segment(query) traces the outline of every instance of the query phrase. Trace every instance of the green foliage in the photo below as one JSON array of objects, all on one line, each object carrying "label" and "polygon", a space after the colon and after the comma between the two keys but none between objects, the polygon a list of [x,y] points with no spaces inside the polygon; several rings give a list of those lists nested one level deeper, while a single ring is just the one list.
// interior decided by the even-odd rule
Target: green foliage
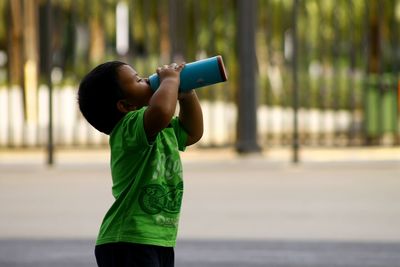
[{"label": "green foliage", "polygon": [[[163,49],[171,53],[172,41],[177,42],[185,59],[191,61],[203,57],[221,54],[224,58],[229,74],[229,83],[224,85],[216,92],[206,89],[201,91],[202,96],[211,100],[220,99],[235,101],[235,93],[238,89],[236,81],[239,75],[236,54],[236,18],[237,12],[236,1],[227,0],[90,0],[52,0],[53,5],[60,10],[53,38],[60,42],[54,53],[64,59],[61,65],[67,79],[78,79],[94,64],[89,57],[91,30],[90,23],[96,19],[104,33],[104,60],[121,59],[133,64],[140,73],[150,74],[166,58],[161,58]],[[362,101],[363,81],[368,61],[368,54],[369,13],[373,2],[380,4],[381,34],[381,72],[398,72],[400,59],[399,44],[400,0],[325,0],[298,0],[299,8],[296,21],[298,32],[298,65],[300,98],[302,106],[310,108],[330,108],[347,109],[360,107]],[[261,104],[290,106],[292,99],[292,80],[291,60],[285,54],[292,26],[293,0],[257,0],[257,29],[256,52],[259,72],[257,73]],[[117,55],[115,51],[116,25],[115,7],[121,1],[128,3],[130,18],[130,52],[124,56]],[[0,33],[0,50],[5,49],[9,32],[6,10],[10,0],[0,1]],[[165,35],[169,36],[170,32],[161,32],[165,29],[179,31],[178,40],[162,39]],[[178,23],[176,30],[171,28],[171,15]]]}]

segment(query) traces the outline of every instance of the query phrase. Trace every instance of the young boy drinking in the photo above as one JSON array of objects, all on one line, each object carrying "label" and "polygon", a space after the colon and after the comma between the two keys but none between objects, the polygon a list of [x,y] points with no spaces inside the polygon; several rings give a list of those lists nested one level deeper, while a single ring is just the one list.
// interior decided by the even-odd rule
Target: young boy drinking
[{"label": "young boy drinking", "polygon": [[[156,69],[160,79],[160,87],[154,92],[150,87],[147,79],[141,78],[130,65],[116,60],[99,65],[86,75],[79,86],[78,97],[79,106],[83,115],[94,128],[108,135],[111,153],[111,171],[113,184],[112,191],[115,201],[106,214],[102,223],[96,243],[95,254],[98,266],[103,267],[115,266],[166,267],[174,266],[174,248],[176,241],[179,217],[183,191],[182,167],[179,152],[198,141],[202,137],[203,131],[202,111],[196,94],[193,90],[186,93],[179,93],[180,73],[185,64],[175,64],[165,65]],[[178,101],[180,109],[178,117],[173,117]]]}]

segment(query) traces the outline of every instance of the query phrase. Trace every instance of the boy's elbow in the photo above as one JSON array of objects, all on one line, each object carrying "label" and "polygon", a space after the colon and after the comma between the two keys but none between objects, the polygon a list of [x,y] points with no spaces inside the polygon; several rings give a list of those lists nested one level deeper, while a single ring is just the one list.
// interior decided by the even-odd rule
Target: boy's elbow
[{"label": "boy's elbow", "polygon": [[198,131],[197,131],[194,133],[190,135],[189,136],[187,142],[187,146],[192,145],[196,143],[201,140],[201,139],[203,135],[203,129],[202,129]]},{"label": "boy's elbow", "polygon": [[194,135],[193,138],[193,143],[196,143],[201,140],[201,139],[203,135],[203,133],[199,133],[201,134]]},{"label": "boy's elbow", "polygon": [[157,109],[156,108],[155,116],[155,120],[158,122],[156,123],[162,127],[160,128],[164,128],[168,126],[171,121],[174,114],[174,113],[169,110],[162,107],[161,107]]}]

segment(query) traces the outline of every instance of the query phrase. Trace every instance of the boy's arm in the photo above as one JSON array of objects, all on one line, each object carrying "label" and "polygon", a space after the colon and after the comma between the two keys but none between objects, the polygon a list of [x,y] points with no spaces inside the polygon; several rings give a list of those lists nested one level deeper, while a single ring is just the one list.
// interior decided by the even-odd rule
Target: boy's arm
[{"label": "boy's arm", "polygon": [[159,132],[168,126],[175,112],[178,95],[178,89],[180,81],[179,74],[185,64],[175,65],[177,64],[170,64],[172,65],[162,67],[157,69],[157,72],[160,77],[160,85],[149,101],[149,105],[144,114],[144,127],[148,140],[153,141],[158,133]]},{"label": "boy's arm", "polygon": [[179,94],[179,103],[180,105],[179,120],[182,126],[188,134],[188,138],[186,142],[187,146],[191,145],[199,141],[203,134],[203,119],[202,110],[198,99],[196,94],[194,90],[187,93],[183,93]]}]

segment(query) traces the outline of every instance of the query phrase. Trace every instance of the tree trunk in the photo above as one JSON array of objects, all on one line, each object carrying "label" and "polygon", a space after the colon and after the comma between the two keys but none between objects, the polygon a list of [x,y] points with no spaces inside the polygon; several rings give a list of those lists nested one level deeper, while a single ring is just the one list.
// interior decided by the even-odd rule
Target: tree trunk
[{"label": "tree trunk", "polygon": [[9,61],[9,81],[11,86],[16,85],[22,87],[23,75],[23,67],[22,46],[23,40],[21,20],[22,16],[22,4],[21,0],[14,0],[10,2],[10,8],[9,25],[10,25],[8,49]]},{"label": "tree trunk", "polygon": [[101,25],[100,18],[99,20],[98,16],[95,16],[91,18],[90,23],[90,46],[89,51],[90,61],[94,64],[98,64],[104,57],[105,47],[104,36],[104,32],[103,25]]},{"label": "tree trunk", "polygon": [[378,0],[370,0],[369,17],[369,47],[370,47],[369,51],[368,72],[371,73],[380,73],[380,30],[379,13],[378,15],[379,10],[379,6]]},{"label": "tree trunk", "polygon": [[38,44],[37,39],[38,19],[37,14],[38,10],[37,1],[35,0],[24,0],[23,21],[24,27],[23,31],[24,35],[24,53],[25,57],[24,64],[24,86],[25,108],[25,117],[28,122],[36,122],[37,118],[38,103]]}]

